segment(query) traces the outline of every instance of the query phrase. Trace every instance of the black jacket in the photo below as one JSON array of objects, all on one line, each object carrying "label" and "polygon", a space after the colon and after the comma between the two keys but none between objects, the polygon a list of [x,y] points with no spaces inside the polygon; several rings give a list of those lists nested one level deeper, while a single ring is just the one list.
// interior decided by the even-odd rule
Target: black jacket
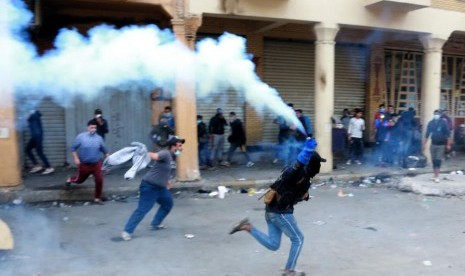
[{"label": "black jacket", "polygon": [[246,137],[243,125],[240,119],[236,119],[230,123],[231,130],[231,134],[228,138],[228,142],[232,143],[230,144],[235,144],[239,146],[247,144],[246,143]]},{"label": "black jacket", "polygon": [[225,131],[225,127],[227,124],[227,123],[224,117],[223,118],[221,114],[217,114],[211,118],[209,125],[209,133],[212,134],[223,135]]},{"label": "black jacket", "polygon": [[311,185],[310,179],[319,173],[321,165],[320,163],[324,161],[316,151],[310,160],[309,164],[305,166],[301,163],[297,161],[294,165],[286,167],[280,176],[271,186],[271,188],[275,189],[279,195],[279,200],[276,199],[266,206],[266,211],[276,213],[293,213],[294,205],[303,200],[303,198],[308,191]]}]

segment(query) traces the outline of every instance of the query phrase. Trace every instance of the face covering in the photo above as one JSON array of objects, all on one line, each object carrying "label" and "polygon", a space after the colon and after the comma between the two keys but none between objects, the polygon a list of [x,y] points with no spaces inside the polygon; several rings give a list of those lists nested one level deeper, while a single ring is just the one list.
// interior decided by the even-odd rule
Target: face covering
[{"label": "face covering", "polygon": [[202,121],[203,120],[197,120],[197,124],[200,124]]},{"label": "face covering", "polygon": [[440,119],[440,115],[436,114],[433,116],[434,120],[436,120]]},{"label": "face covering", "polygon": [[385,108],[381,108],[378,110],[382,113],[386,112],[385,111]]},{"label": "face covering", "polygon": [[172,115],[172,113],[168,112],[169,113],[165,113],[164,116],[169,117],[173,116]]},{"label": "face covering", "polygon": [[97,132],[95,131],[89,131],[90,136],[91,135],[93,135]]},{"label": "face covering", "polygon": [[175,150],[174,155],[177,156],[181,155],[181,151],[179,150]]}]

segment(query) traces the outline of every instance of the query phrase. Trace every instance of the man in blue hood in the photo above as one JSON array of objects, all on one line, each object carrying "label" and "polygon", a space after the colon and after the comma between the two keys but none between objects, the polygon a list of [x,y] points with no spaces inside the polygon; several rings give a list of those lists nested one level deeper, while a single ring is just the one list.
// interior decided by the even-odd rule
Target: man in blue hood
[{"label": "man in blue hood", "polygon": [[[292,165],[285,168],[280,176],[270,188],[265,197],[266,210],[265,217],[268,227],[268,234],[262,232],[252,225],[247,218],[239,222],[230,232],[230,234],[240,231],[247,231],[261,244],[267,248],[274,251],[279,250],[281,239],[283,233],[288,236],[291,242],[291,246],[287,262],[284,271],[282,275],[288,276],[293,275],[304,275],[306,273],[294,270],[304,241],[304,237],[293,214],[295,204],[302,201],[310,198],[308,191],[311,185],[310,179],[320,172],[320,163],[325,161],[315,150],[317,143],[315,139],[311,138],[306,138],[303,148],[299,154],[296,162]],[[268,194],[273,195],[268,198]]]}]

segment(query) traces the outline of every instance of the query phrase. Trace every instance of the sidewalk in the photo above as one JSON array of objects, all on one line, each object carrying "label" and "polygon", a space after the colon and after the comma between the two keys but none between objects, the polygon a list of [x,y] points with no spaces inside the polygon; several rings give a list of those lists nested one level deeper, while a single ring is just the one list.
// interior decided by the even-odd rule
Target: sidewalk
[{"label": "sidewalk", "polygon": [[[30,203],[48,201],[93,200],[94,184],[92,177],[82,184],[76,184],[69,188],[65,188],[65,180],[76,172],[75,168],[56,168],[56,172],[50,175],[43,176],[39,174],[24,174],[23,184],[17,187],[7,188],[0,188],[0,203],[7,203],[15,200]],[[233,165],[229,168],[221,167],[214,170],[201,171],[201,180],[193,182],[176,182],[173,186],[174,191],[184,190],[197,191],[201,189],[210,191],[217,190],[217,186],[226,186],[233,189],[248,188],[252,187],[258,189],[267,187],[274,182],[281,172],[283,164],[271,164],[272,157],[264,154],[260,156],[255,154],[251,157],[256,161],[256,165],[251,168],[247,168],[243,165]],[[413,185],[419,182],[424,186],[432,186],[439,191],[433,195],[452,194],[448,192],[441,191],[442,186],[428,181],[432,174],[432,169],[430,165],[426,167],[413,170],[404,169],[397,166],[381,168],[369,163],[359,165],[353,164],[337,163],[337,168],[331,173],[320,173],[313,183],[327,182],[331,177],[333,181],[341,181],[358,180],[366,177],[379,175],[398,176],[426,175],[422,177],[414,178],[408,181]],[[145,170],[138,173],[135,179],[128,181],[123,178],[126,168],[118,168],[105,175],[104,190],[104,195],[109,199],[116,196],[125,196],[137,193],[141,178],[145,174]],[[443,162],[442,172],[446,173],[465,169],[465,152],[459,152],[452,158]],[[465,182],[460,179],[452,184],[465,194]],[[401,190],[419,192],[413,188],[409,190],[408,185],[402,185]]]}]

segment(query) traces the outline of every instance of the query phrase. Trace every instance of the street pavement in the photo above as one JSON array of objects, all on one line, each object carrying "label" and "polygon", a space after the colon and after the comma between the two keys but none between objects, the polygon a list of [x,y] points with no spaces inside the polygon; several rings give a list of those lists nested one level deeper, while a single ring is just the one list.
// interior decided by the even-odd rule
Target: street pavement
[{"label": "street pavement", "polygon": [[[281,275],[280,270],[285,264],[290,244],[287,238],[283,237],[280,250],[272,252],[259,245],[246,231],[228,235],[232,225],[244,217],[248,217],[257,228],[265,230],[263,201],[258,199],[262,193],[240,193],[238,189],[231,189],[224,199],[189,190],[179,190],[175,192],[174,208],[165,221],[167,229],[156,231],[149,230],[150,221],[155,211],[151,211],[135,231],[134,239],[128,242],[122,241],[119,235],[128,218],[137,205],[137,197],[131,196],[119,201],[109,201],[103,206],[89,204],[83,201],[70,203],[44,202],[33,204],[0,204],[0,218],[10,225],[15,239],[15,248],[10,251],[0,251],[0,275],[27,276],[118,275],[190,275],[194,276],[215,275],[235,276]],[[424,275],[465,275],[465,225],[465,207],[460,197],[434,197],[402,192],[389,186],[393,179],[368,186],[354,186],[343,181],[334,181],[335,184],[317,185],[311,191],[312,199],[296,205],[295,216],[306,238],[297,266],[309,275],[340,275],[344,276],[385,275],[399,276]]]},{"label": "street pavement", "polygon": [[[432,176],[432,169],[430,165],[413,170],[404,169],[398,166],[378,167],[369,162],[359,165],[355,164],[347,165],[343,162],[335,162],[337,167],[330,173],[321,173],[315,179],[314,183],[329,183],[337,180],[361,182],[363,178],[379,176],[392,176],[402,179],[398,183],[402,190],[435,195],[455,195],[459,196],[465,194],[465,183],[460,175],[452,175],[453,180],[443,181],[438,185],[429,180]],[[15,201],[28,202],[89,200],[93,198],[94,183],[91,177],[85,183],[74,185],[70,188],[65,188],[65,182],[67,178],[75,173],[77,169],[65,167],[57,167],[55,173],[44,176],[40,174],[23,173],[23,184],[17,187],[7,188],[0,188],[0,203],[7,203]],[[241,159],[230,167],[220,167],[214,170],[207,170],[201,171],[202,180],[190,182],[176,182],[173,186],[174,191],[183,190],[196,191],[200,189],[214,191],[219,186],[225,186],[235,188],[245,187],[258,189],[269,186],[279,175],[284,164],[272,164],[273,155],[253,153],[252,157],[256,164],[253,168],[246,168]],[[140,181],[146,170],[139,172],[133,180],[128,181],[123,178],[124,173],[127,168],[116,168],[105,176],[104,195],[108,198],[131,195],[137,193]],[[443,162],[442,171],[448,175],[452,172],[464,171],[465,165],[465,152],[458,152],[454,157]],[[411,176],[414,178],[406,178],[402,176]],[[434,186],[433,192],[428,188]],[[369,153],[366,159],[370,159]]]}]

